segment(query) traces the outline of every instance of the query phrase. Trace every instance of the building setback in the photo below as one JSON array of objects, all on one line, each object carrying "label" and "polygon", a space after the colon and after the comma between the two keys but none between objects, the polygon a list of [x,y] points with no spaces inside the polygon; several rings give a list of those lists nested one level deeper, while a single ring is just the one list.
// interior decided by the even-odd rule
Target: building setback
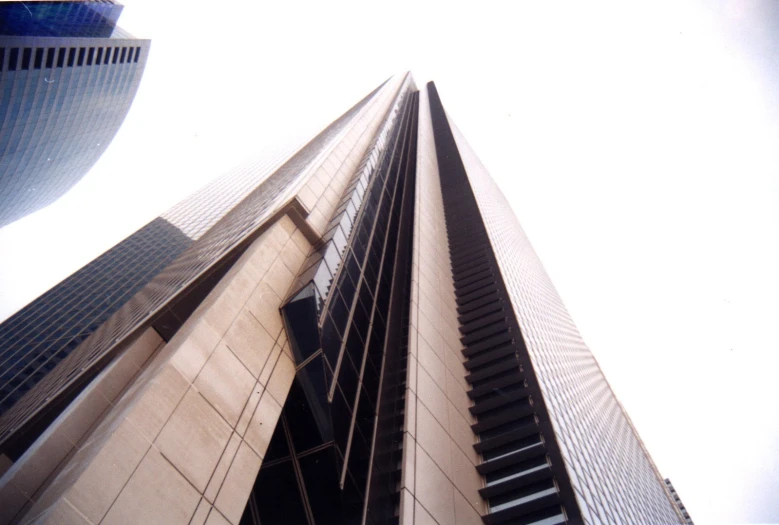
[{"label": "building setback", "polygon": [[236,174],[215,182],[162,217],[188,240],[179,253],[0,417],[0,445],[9,466],[0,481],[0,523],[97,523],[428,524],[685,523],[683,517],[636,432],[575,327],[504,198],[446,113],[433,83],[419,91],[408,73],[387,81],[266,176],[253,169],[243,170],[241,191],[233,191]]},{"label": "building setback", "polygon": [[135,38],[115,25],[123,8],[112,0],[0,2],[0,228],[54,202],[80,180],[98,160],[113,139],[127,114],[139,85],[148,55],[150,41]]}]

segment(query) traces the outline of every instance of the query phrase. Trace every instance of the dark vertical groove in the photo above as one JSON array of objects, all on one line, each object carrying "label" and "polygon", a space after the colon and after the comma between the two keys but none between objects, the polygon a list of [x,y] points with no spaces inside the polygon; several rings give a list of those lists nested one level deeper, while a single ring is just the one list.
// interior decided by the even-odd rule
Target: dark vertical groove
[{"label": "dark vertical groove", "polygon": [[471,427],[481,440],[474,447],[484,460],[476,469],[485,477],[486,485],[479,493],[489,502],[490,513],[482,517],[485,524],[509,523],[526,524],[548,518],[550,523],[580,523],[581,518],[549,417],[494,253],[464,166],[436,88],[431,81],[428,88],[437,159],[441,183],[458,313],[468,373],[466,380],[473,386],[468,396],[476,402],[470,410],[479,421]]}]

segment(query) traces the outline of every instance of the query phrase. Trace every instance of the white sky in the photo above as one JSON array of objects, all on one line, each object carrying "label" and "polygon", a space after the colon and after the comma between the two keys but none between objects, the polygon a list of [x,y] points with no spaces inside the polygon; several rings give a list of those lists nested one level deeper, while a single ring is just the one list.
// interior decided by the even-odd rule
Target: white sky
[{"label": "white sky", "polygon": [[663,473],[671,478],[696,523],[779,523],[779,413],[776,389],[779,305],[779,57],[779,3],[750,1],[557,4],[397,3],[385,5],[275,2],[126,0],[121,26],[140,37],[153,38],[151,57],[134,107],[112,146],[87,177],[56,204],[0,230],[0,320],[9,315],[211,179],[245,160],[322,128],[391,74],[411,68],[419,86],[434,78],[445,107],[503,189],[574,318]]}]

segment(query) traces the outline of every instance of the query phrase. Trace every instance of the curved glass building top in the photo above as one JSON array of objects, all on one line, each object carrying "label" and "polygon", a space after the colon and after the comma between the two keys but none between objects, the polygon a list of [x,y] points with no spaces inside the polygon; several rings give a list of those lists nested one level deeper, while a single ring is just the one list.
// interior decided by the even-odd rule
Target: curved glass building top
[{"label": "curved glass building top", "polygon": [[24,2],[0,2],[0,34],[19,36],[107,38],[114,36],[122,38],[130,36],[115,26],[124,7],[110,0],[92,1],[33,1]]},{"label": "curved glass building top", "polygon": [[115,26],[122,7],[109,2],[74,2],[0,2],[0,228],[50,204],[63,195],[89,171],[107,148],[128,113],[141,79],[151,41],[134,38]]}]

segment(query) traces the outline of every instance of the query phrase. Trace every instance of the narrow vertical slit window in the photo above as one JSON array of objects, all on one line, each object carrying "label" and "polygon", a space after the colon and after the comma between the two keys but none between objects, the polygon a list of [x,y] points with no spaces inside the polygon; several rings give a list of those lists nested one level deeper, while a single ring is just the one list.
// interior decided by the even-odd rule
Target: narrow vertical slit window
[{"label": "narrow vertical slit window", "polygon": [[16,71],[18,64],[18,60],[19,48],[11,48],[9,52],[8,71]]},{"label": "narrow vertical slit window", "polygon": [[93,63],[94,58],[95,48],[91,47],[88,49],[87,60],[87,65],[91,66]]},{"label": "narrow vertical slit window", "polygon": [[121,64],[125,63],[126,54],[127,50],[127,47],[122,47],[121,52],[120,60],[119,60]]},{"label": "narrow vertical slit window", "polygon": [[32,48],[23,48],[23,52],[21,69],[23,70],[27,70],[30,68],[30,64],[32,56]]},{"label": "narrow vertical slit window", "polygon": [[82,47],[78,49],[78,58],[77,65],[79,66],[83,66],[86,53],[86,49]]},{"label": "narrow vertical slit window", "polygon": [[49,69],[53,68],[54,64],[54,60],[57,49],[55,48],[48,48],[47,50],[46,63],[46,68]]},{"label": "narrow vertical slit window", "polygon": [[68,61],[68,67],[73,67],[75,63],[76,55],[76,48],[69,48]]},{"label": "narrow vertical slit window", "polygon": [[100,46],[97,50],[95,60],[95,64],[99,66],[102,62],[103,52],[103,48],[101,47]]},{"label": "narrow vertical slit window", "polygon": [[67,48],[62,47],[64,48],[59,48],[59,52],[57,58],[57,68],[63,68],[65,63],[65,59],[67,51]]},{"label": "narrow vertical slit window", "polygon": [[44,48],[37,48],[35,51],[34,65],[34,69],[41,69],[43,64],[43,58]]},{"label": "narrow vertical slit window", "polygon": [[112,60],[112,64],[116,64],[118,59],[118,48],[112,48],[112,53],[113,55]]}]

